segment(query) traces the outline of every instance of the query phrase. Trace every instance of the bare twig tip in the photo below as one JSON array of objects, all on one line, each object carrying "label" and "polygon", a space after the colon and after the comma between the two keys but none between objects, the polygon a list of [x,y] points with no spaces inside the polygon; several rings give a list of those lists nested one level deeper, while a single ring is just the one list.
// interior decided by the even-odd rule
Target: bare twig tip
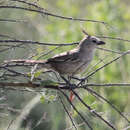
[{"label": "bare twig tip", "polygon": [[89,36],[89,35],[83,28],[82,31],[84,34]]}]

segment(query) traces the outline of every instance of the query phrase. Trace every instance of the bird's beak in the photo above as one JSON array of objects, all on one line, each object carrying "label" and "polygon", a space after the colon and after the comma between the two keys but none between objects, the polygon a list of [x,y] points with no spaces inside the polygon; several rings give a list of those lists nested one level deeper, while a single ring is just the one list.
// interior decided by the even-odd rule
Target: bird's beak
[{"label": "bird's beak", "polygon": [[96,44],[98,45],[102,45],[107,44],[103,41],[100,41]]}]

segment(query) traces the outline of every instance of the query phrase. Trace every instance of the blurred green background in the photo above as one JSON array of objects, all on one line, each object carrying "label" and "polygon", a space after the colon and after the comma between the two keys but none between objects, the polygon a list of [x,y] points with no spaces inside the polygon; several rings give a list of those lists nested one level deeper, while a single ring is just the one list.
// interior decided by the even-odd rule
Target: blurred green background
[{"label": "blurred green background", "polygon": [[[5,22],[0,21],[0,34],[8,35],[16,39],[26,40],[30,40],[42,42],[57,43],[68,43],[80,41],[83,37],[82,28],[84,28],[89,34],[94,35],[102,35],[114,37],[119,37],[125,39],[130,39],[130,1],[128,0],[75,0],[41,0],[37,1],[32,0],[28,0],[28,2],[33,2],[46,9],[46,10],[55,14],[76,18],[82,18],[103,21],[109,24],[105,25],[100,23],[73,21],[65,20],[45,15],[40,15],[37,13],[22,10],[10,9],[6,8],[4,9],[0,8],[0,19],[8,19],[21,20],[25,22]],[[0,94],[1,97],[5,96],[5,99],[0,100],[0,105],[6,104],[11,107],[25,111],[31,109],[30,113],[27,117],[26,121],[22,122],[22,128],[18,128],[18,130],[30,129],[37,130],[63,130],[72,126],[71,122],[65,112],[62,105],[58,99],[56,91],[51,91],[44,90],[41,102],[37,103],[33,102],[34,98],[37,94],[33,92],[16,91],[6,90],[1,89]],[[128,55],[124,57],[98,72],[89,80],[89,83],[130,83],[130,56]],[[106,103],[97,99],[86,91],[81,90],[77,90],[77,91],[84,101],[99,112],[103,112],[101,114],[104,118],[108,120],[114,124],[118,130],[122,130],[122,129],[127,127],[128,123],[116,112]],[[123,112],[130,120],[130,96],[129,94],[130,88],[126,87],[120,87],[116,86],[118,87],[102,88],[94,87],[94,90],[106,98],[112,103],[116,105],[122,113]],[[25,58],[32,57],[32,59],[38,59],[41,53],[46,53],[50,50],[56,48],[55,46],[44,46],[29,44],[31,45],[27,44],[20,47],[10,49],[6,51],[0,53],[0,64],[5,60],[14,59],[21,59]],[[94,130],[109,130],[110,128],[97,118],[92,116],[84,106],[77,100],[75,100],[74,103],[78,110],[88,119]],[[97,50],[93,61],[86,72],[80,75],[83,77],[88,74],[92,65],[97,63],[99,60],[103,59],[104,60],[93,69],[95,69],[101,66],[120,54],[117,54],[100,50]],[[122,52],[130,50],[130,43],[128,42],[114,40],[108,39],[103,39],[107,44],[103,47],[105,48]],[[8,125],[11,120],[17,119],[19,113],[13,113],[7,110],[7,106],[3,108],[6,110],[0,109],[0,130],[6,129]],[[76,45],[71,46],[67,46],[58,48],[50,54],[39,58],[41,59],[45,59],[61,52],[74,48]],[[26,7],[30,7],[22,3],[8,0],[0,0],[0,6],[5,5],[12,5]],[[73,113],[72,115],[76,124],[79,124],[83,122],[79,117],[77,113],[75,113],[68,103],[64,101],[69,111]],[[79,130],[88,130],[88,128],[85,124],[78,127]],[[12,77],[11,81],[25,81],[25,79]],[[43,116],[46,117],[35,127],[34,127]],[[25,72],[30,70],[23,69],[19,71]],[[0,46],[1,50],[7,47],[4,46]],[[0,40],[6,39],[8,38],[0,37]],[[18,121],[14,126],[19,126]],[[4,45],[1,42],[0,45]],[[40,100],[37,98],[37,102]],[[29,107],[25,107],[29,105]]]}]

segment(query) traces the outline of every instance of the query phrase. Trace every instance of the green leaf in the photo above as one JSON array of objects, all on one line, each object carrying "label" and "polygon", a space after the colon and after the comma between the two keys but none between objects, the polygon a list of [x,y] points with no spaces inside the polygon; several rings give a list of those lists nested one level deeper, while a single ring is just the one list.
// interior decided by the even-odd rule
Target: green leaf
[{"label": "green leaf", "polygon": [[45,101],[45,97],[43,96],[42,95],[40,99],[41,103],[44,103]]},{"label": "green leaf", "polygon": [[50,97],[49,95],[49,100],[52,101],[56,98],[54,97],[56,96],[52,95]]},{"label": "green leaf", "polygon": [[39,71],[35,72],[34,76],[35,78],[39,77],[42,71]]}]

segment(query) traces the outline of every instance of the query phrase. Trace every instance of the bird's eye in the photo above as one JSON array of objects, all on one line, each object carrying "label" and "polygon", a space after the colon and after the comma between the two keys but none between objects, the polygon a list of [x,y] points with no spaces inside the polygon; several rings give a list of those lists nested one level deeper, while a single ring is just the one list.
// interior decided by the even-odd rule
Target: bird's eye
[{"label": "bird's eye", "polygon": [[92,40],[92,42],[96,43],[96,40]]}]

